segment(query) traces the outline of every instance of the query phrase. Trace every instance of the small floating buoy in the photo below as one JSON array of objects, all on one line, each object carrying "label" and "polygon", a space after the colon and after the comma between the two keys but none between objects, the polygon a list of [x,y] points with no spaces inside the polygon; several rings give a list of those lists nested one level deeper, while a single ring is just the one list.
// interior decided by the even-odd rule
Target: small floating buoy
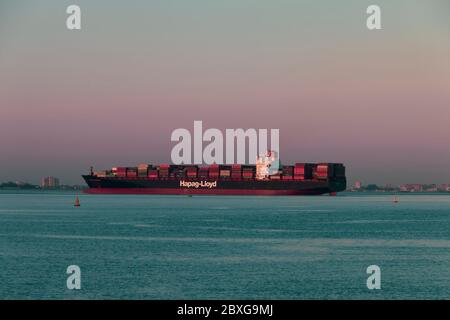
[{"label": "small floating buoy", "polygon": [[79,198],[77,195],[76,197],[74,206],[76,207],[80,207],[80,203]]}]

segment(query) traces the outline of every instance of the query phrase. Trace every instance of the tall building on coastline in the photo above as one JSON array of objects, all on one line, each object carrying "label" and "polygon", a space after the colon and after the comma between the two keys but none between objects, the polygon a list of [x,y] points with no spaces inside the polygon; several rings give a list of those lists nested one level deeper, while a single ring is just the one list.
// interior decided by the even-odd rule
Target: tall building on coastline
[{"label": "tall building on coastline", "polygon": [[60,185],[59,179],[51,176],[47,177],[42,178],[41,183],[41,187],[45,189],[58,188]]}]

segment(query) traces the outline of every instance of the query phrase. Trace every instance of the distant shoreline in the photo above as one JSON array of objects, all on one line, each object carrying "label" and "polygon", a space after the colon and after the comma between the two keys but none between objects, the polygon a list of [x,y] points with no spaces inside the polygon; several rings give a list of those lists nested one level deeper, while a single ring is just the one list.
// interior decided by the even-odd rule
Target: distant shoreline
[{"label": "distant shoreline", "polygon": [[[402,197],[413,196],[450,196],[450,192],[444,192],[440,191],[436,192],[407,192],[385,191],[345,191],[337,193],[337,197],[354,196],[398,196]],[[40,194],[44,195],[49,194],[76,194],[85,193],[82,191],[88,187],[84,187],[80,189],[31,189],[9,188],[0,188],[0,194]],[[323,195],[299,196],[285,196],[294,198],[296,197],[300,198],[305,197],[329,197],[328,193]],[[202,195],[198,195],[194,197],[235,197],[233,196],[224,196]],[[237,196],[240,197],[246,198],[263,197],[267,196]],[[179,197],[183,197],[183,195],[166,195],[168,196]],[[155,196],[153,195],[136,195],[141,197],[150,196]],[[277,198],[281,196],[277,196],[273,198]],[[86,196],[92,196],[91,194]]]}]

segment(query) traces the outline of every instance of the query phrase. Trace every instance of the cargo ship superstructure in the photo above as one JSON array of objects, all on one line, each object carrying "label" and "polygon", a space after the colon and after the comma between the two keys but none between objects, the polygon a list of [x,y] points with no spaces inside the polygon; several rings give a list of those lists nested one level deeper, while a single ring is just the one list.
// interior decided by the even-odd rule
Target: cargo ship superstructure
[{"label": "cargo ship superstructure", "polygon": [[90,175],[82,175],[89,187],[85,192],[93,194],[156,194],[191,195],[195,194],[218,195],[308,195],[335,194],[346,189],[345,165],[338,163],[297,163],[293,165],[274,165],[273,157],[269,153],[258,158],[256,165],[222,165],[214,164],[206,166],[188,165],[175,165],[163,164],[157,165],[141,164],[136,167],[115,167],[110,170],[95,172],[91,169]]}]

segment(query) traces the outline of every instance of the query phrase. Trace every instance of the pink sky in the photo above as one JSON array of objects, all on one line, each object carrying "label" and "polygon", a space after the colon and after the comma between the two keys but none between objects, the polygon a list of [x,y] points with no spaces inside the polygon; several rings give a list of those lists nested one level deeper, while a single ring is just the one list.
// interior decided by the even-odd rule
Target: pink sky
[{"label": "pink sky", "polygon": [[7,1],[0,6],[0,180],[25,180],[37,183],[42,176],[56,175],[65,183],[81,183],[80,175],[92,165],[100,169],[118,165],[132,165],[142,162],[156,163],[170,161],[171,131],[182,127],[192,130],[194,120],[202,120],[205,128],[280,128],[281,158],[286,163],[309,161],[345,162],[349,179],[377,183],[450,183],[450,124],[450,5],[445,1],[378,1],[383,9],[383,31],[368,31],[365,27],[365,7],[371,3],[348,1],[338,5],[325,2],[280,1],[276,5],[268,1],[236,1],[214,4],[197,1],[187,4],[181,1],[147,3],[138,1],[129,5],[114,4],[107,10],[98,3],[80,2],[84,17],[82,30],[74,32],[65,29],[65,7],[49,1],[33,2],[28,5]]}]

